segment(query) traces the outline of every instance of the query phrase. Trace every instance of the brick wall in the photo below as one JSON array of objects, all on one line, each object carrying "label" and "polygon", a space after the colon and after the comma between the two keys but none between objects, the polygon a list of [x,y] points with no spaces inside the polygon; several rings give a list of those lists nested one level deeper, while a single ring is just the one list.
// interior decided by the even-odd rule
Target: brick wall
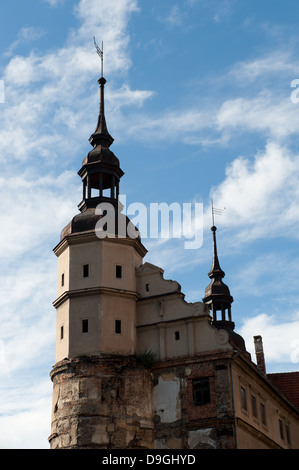
[{"label": "brick wall", "polygon": [[[228,358],[220,361],[211,357],[205,360],[197,359],[178,361],[174,360],[154,366],[154,389],[159,386],[161,379],[167,381],[175,380],[180,385],[174,401],[172,396],[172,402],[176,409],[176,420],[163,420],[163,414],[156,408],[154,399],[155,425],[155,448],[234,448],[235,443],[234,434],[234,422],[230,389]],[[208,377],[210,389],[210,401],[202,405],[195,405],[193,392],[194,380]],[[170,412],[169,416],[175,416]]]}]

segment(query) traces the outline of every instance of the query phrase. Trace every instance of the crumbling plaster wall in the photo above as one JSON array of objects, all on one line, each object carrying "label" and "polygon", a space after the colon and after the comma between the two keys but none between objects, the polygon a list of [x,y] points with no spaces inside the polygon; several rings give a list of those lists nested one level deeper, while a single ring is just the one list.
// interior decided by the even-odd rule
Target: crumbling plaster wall
[{"label": "crumbling plaster wall", "polygon": [[152,409],[152,382],[149,370],[138,365],[133,357],[114,357],[112,359],[97,357],[83,357],[62,361],[54,366],[52,371],[53,391],[52,428],[49,440],[52,449],[59,448],[130,448],[152,448],[154,427]]},{"label": "crumbling plaster wall", "polygon": [[[153,367],[154,379],[153,404],[155,423],[155,449],[174,449],[187,448],[191,449],[202,448],[208,449],[225,448],[233,448],[235,444],[234,437],[234,423],[229,378],[229,356],[222,358],[211,356],[205,361],[195,358],[179,362],[174,360],[168,362],[168,365],[160,363]],[[210,387],[210,402],[202,406],[195,406],[193,394],[193,380],[208,376]]]}]

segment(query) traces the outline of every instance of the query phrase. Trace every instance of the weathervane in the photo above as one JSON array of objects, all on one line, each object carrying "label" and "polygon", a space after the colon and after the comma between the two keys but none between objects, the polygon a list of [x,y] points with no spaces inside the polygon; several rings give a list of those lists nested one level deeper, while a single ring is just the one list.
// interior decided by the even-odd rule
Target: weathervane
[{"label": "weathervane", "polygon": [[227,208],[221,209],[215,208],[213,205],[213,199],[211,199],[212,216],[213,227],[215,225],[214,222],[214,214],[218,215],[222,215],[222,214],[226,209]]},{"label": "weathervane", "polygon": [[102,48],[101,50],[99,46],[98,46],[96,42],[95,37],[94,38],[94,43],[96,50],[98,54],[101,59],[101,78],[103,78],[103,40],[102,43]]}]

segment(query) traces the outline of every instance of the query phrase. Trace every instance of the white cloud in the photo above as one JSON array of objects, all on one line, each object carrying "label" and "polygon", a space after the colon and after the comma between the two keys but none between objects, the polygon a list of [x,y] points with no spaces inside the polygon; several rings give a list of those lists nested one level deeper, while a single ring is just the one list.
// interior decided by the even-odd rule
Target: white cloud
[{"label": "white cloud", "polygon": [[284,69],[286,56],[279,54],[275,53],[275,54],[268,55],[262,58],[257,58],[251,61],[243,62],[245,61],[238,62],[233,66],[229,73],[231,76],[239,81],[244,83],[245,87],[248,82],[253,82],[258,78],[269,74],[275,72],[275,73]]},{"label": "white cloud", "polygon": [[[117,70],[117,78],[124,76],[131,64],[128,48],[130,38],[127,32],[127,24],[132,13],[138,11],[136,0],[107,1],[103,0],[100,8],[97,0],[82,0],[77,4],[76,13],[82,25],[75,31],[71,31],[65,45],[53,52],[32,52],[27,56],[12,56],[4,69],[3,78],[5,85],[5,104],[1,107],[0,126],[0,155],[24,161],[35,155],[43,156],[53,163],[59,154],[70,158],[68,138],[79,151],[96,122],[98,107],[98,90],[95,82],[100,68],[100,62],[93,45],[93,35],[104,39],[105,59],[105,69],[111,77]],[[121,106],[140,105],[153,94],[149,91],[133,90],[125,84],[115,89],[111,83],[106,92],[107,97],[112,96],[111,104],[106,98],[108,105],[118,109],[118,113],[112,114],[109,124],[120,121],[119,116]],[[92,79],[94,80],[92,96],[87,94]],[[91,99],[94,104],[90,113],[90,103]],[[77,130],[70,135],[69,131]],[[64,134],[60,131],[65,128]]]},{"label": "white cloud", "polygon": [[55,329],[55,310],[51,304],[56,296],[56,283],[52,281],[56,276],[56,256],[51,252],[51,257],[40,254],[36,256],[31,256],[33,250],[28,254],[22,256],[11,265],[11,260],[2,263],[3,269],[0,279],[1,283],[0,302],[2,314],[1,341],[3,358],[0,362],[0,372],[7,380],[15,380],[15,374],[17,370],[20,378],[26,370],[31,369],[31,378],[33,378],[40,367],[49,361],[49,351],[53,351],[51,355],[54,361]]},{"label": "white cloud", "polygon": [[181,25],[182,24],[183,14],[178,4],[174,4],[171,8],[171,9],[167,17],[163,18],[163,21],[167,22],[171,27],[176,27]]},{"label": "white cloud", "polygon": [[232,8],[234,1],[235,0],[222,0],[224,1],[214,3],[215,13],[213,18],[216,23],[220,23],[226,20],[231,16],[232,12]]},{"label": "white cloud", "polygon": [[[49,423],[51,422],[51,412],[49,413],[51,409],[51,395],[48,399],[40,400],[31,407],[25,411],[14,411],[12,415],[4,416],[0,416],[0,428],[6,431],[1,433],[0,442],[0,449],[49,449],[48,437],[50,436],[51,430]],[[22,394],[23,390],[19,390],[20,394]]]},{"label": "white cloud", "polygon": [[[81,22],[81,26],[75,33],[70,35],[70,41],[75,44],[89,43],[89,47],[93,47],[92,38],[94,35],[98,41],[104,41],[104,67],[109,69],[110,73],[117,71],[120,73],[126,73],[131,64],[128,46],[130,38],[127,32],[127,26],[131,15],[139,10],[137,0],[105,0],[101,1],[100,8],[98,0],[81,0],[75,8],[77,14]],[[98,62],[98,57],[93,53],[94,57]]]},{"label": "white cloud", "polygon": [[71,212],[75,210],[75,205],[73,201],[79,195],[77,185],[75,185],[75,176],[70,172],[65,172],[56,178],[48,176],[42,177],[35,173],[28,173],[23,176],[19,175],[4,178],[0,178],[0,195],[6,203],[2,211],[2,229],[0,235],[0,239],[2,246],[2,263],[7,260],[16,259],[21,255],[30,251],[36,249],[52,237],[60,233],[60,231],[67,222]]},{"label": "white cloud", "polygon": [[[174,142],[179,140],[192,145],[212,146],[227,145],[240,141],[243,135],[252,135],[256,133],[266,139],[270,139],[287,144],[287,139],[297,134],[299,126],[298,104],[291,102],[291,94],[294,90],[291,86],[291,79],[296,78],[296,74],[299,69],[299,65],[293,59],[291,53],[283,53],[279,51],[247,62],[240,62],[235,65],[225,74],[221,78],[213,77],[213,95],[205,102],[196,102],[197,98],[195,94],[189,107],[182,108],[175,104],[171,108],[158,115],[141,112],[130,115],[126,120],[126,135],[146,141],[157,139],[161,141]],[[227,87],[232,81],[236,80],[235,95],[239,84],[242,95],[223,101],[221,93],[222,87]],[[201,81],[201,88],[205,90],[206,84]],[[154,95],[148,91],[148,97]],[[250,80],[251,87],[246,86]],[[122,124],[120,120],[119,125],[120,130]],[[255,81],[255,87],[252,86]]]},{"label": "white cloud", "polygon": [[220,107],[217,117],[217,121],[219,130],[232,133],[237,131],[242,132],[259,132],[266,136],[277,139],[286,138],[293,134],[298,132],[298,126],[299,122],[298,113],[298,107],[290,101],[291,89],[289,95],[282,97],[280,101],[273,94],[268,91],[263,91],[257,97],[251,98],[238,98],[226,101]]},{"label": "white cloud", "polygon": [[0,296],[2,317],[0,353],[0,371],[2,378],[0,389],[0,428],[6,432],[0,432],[0,448],[49,448],[47,440],[50,433],[52,384],[49,377],[49,373],[55,360],[55,310],[51,303],[56,296],[56,285],[52,283],[56,273],[56,259],[53,253],[50,260],[46,254],[34,257],[31,253],[16,260],[11,265],[11,260],[6,263],[2,263],[2,269],[0,282],[1,288]]},{"label": "white cloud", "polygon": [[203,130],[209,132],[212,127],[213,118],[213,114],[209,112],[200,111],[196,108],[188,108],[184,109],[167,111],[161,115],[156,116],[140,113],[131,115],[130,120],[126,120],[126,127],[127,133],[134,138],[149,142],[158,140],[170,143],[179,141],[187,144],[200,145],[198,144],[207,145],[212,142],[207,135],[201,135]]},{"label": "white cloud", "polygon": [[8,50],[4,53],[4,57],[10,57],[18,47],[24,44],[28,44],[32,42],[37,40],[45,34],[45,30],[41,29],[43,28],[30,26],[28,27],[23,27],[19,32],[17,36],[17,38],[11,45]]},{"label": "white cloud", "polygon": [[275,50],[255,59],[246,61],[240,61],[233,65],[228,74],[228,78],[234,78],[246,87],[250,83],[258,80],[256,79],[263,79],[271,77],[274,79],[283,76],[290,77],[290,72],[292,75],[299,72],[299,63],[292,56],[291,46],[288,51]]},{"label": "white cloud", "polygon": [[274,236],[279,231],[280,235],[286,234],[294,236],[298,233],[299,197],[299,155],[293,154],[285,147],[273,142],[269,142],[264,151],[256,154],[253,161],[240,157],[235,159],[226,170],[226,176],[223,182],[212,190],[215,207],[226,207],[227,209],[221,220],[223,225],[234,227],[239,226],[239,238],[244,240],[261,236]]},{"label": "white cloud", "polygon": [[1,390],[1,403],[0,428],[6,432],[0,432],[0,449],[49,449],[48,438],[51,432],[51,415],[52,393],[52,385],[50,380],[44,379],[39,382],[31,383],[28,387],[28,376],[23,382],[10,387],[10,393],[3,396],[3,390]]},{"label": "white cloud", "polygon": [[299,316],[297,314],[292,317],[289,315],[286,322],[281,321],[281,318],[264,313],[245,320],[239,332],[245,340],[247,349],[251,353],[253,362],[256,362],[253,340],[253,336],[258,335],[262,335],[267,372],[275,371],[275,364],[280,364],[284,363],[289,365],[292,370],[298,370],[299,362],[299,345],[298,341],[299,335]]}]

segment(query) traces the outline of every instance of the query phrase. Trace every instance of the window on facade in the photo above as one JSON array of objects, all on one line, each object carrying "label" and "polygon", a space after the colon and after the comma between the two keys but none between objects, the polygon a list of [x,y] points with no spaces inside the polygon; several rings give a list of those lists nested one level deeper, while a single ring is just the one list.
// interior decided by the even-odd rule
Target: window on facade
[{"label": "window on facade", "polygon": [[87,264],[85,265],[83,265],[83,277],[89,277],[89,265]]},{"label": "window on facade", "polygon": [[251,401],[252,409],[252,413],[254,417],[257,417],[257,406],[256,397],[253,395],[251,395]]},{"label": "window on facade", "polygon": [[63,288],[64,284],[64,272],[61,277],[61,285]]},{"label": "window on facade", "polygon": [[207,378],[200,378],[202,379],[197,379],[193,380],[193,395],[194,405],[197,406],[201,406],[210,403],[210,390],[209,379]]},{"label": "window on facade", "polygon": [[283,424],[282,420],[279,419],[279,428],[281,440],[282,438],[284,441],[284,433]]},{"label": "window on facade", "polygon": [[115,333],[117,334],[121,334],[121,320],[115,320]]},{"label": "window on facade", "polygon": [[240,391],[241,393],[241,403],[242,409],[247,410],[247,404],[246,395],[246,391],[244,387],[241,387]]},{"label": "window on facade", "polygon": [[175,333],[175,340],[179,340],[180,338],[180,333],[181,332],[177,331]]},{"label": "window on facade", "polygon": [[264,425],[266,425],[266,418],[265,407],[264,403],[260,403],[260,404],[261,420]]},{"label": "window on facade", "polygon": [[88,321],[89,320],[86,319],[82,320],[82,333],[88,333]]},{"label": "window on facade", "polygon": [[62,340],[64,336],[64,328],[65,327],[61,326],[60,333],[60,339]]},{"label": "window on facade", "polygon": [[118,265],[116,265],[116,278],[122,278],[122,266]]},{"label": "window on facade", "polygon": [[149,292],[150,290],[150,284],[146,284],[145,288],[146,286],[146,292]]}]

